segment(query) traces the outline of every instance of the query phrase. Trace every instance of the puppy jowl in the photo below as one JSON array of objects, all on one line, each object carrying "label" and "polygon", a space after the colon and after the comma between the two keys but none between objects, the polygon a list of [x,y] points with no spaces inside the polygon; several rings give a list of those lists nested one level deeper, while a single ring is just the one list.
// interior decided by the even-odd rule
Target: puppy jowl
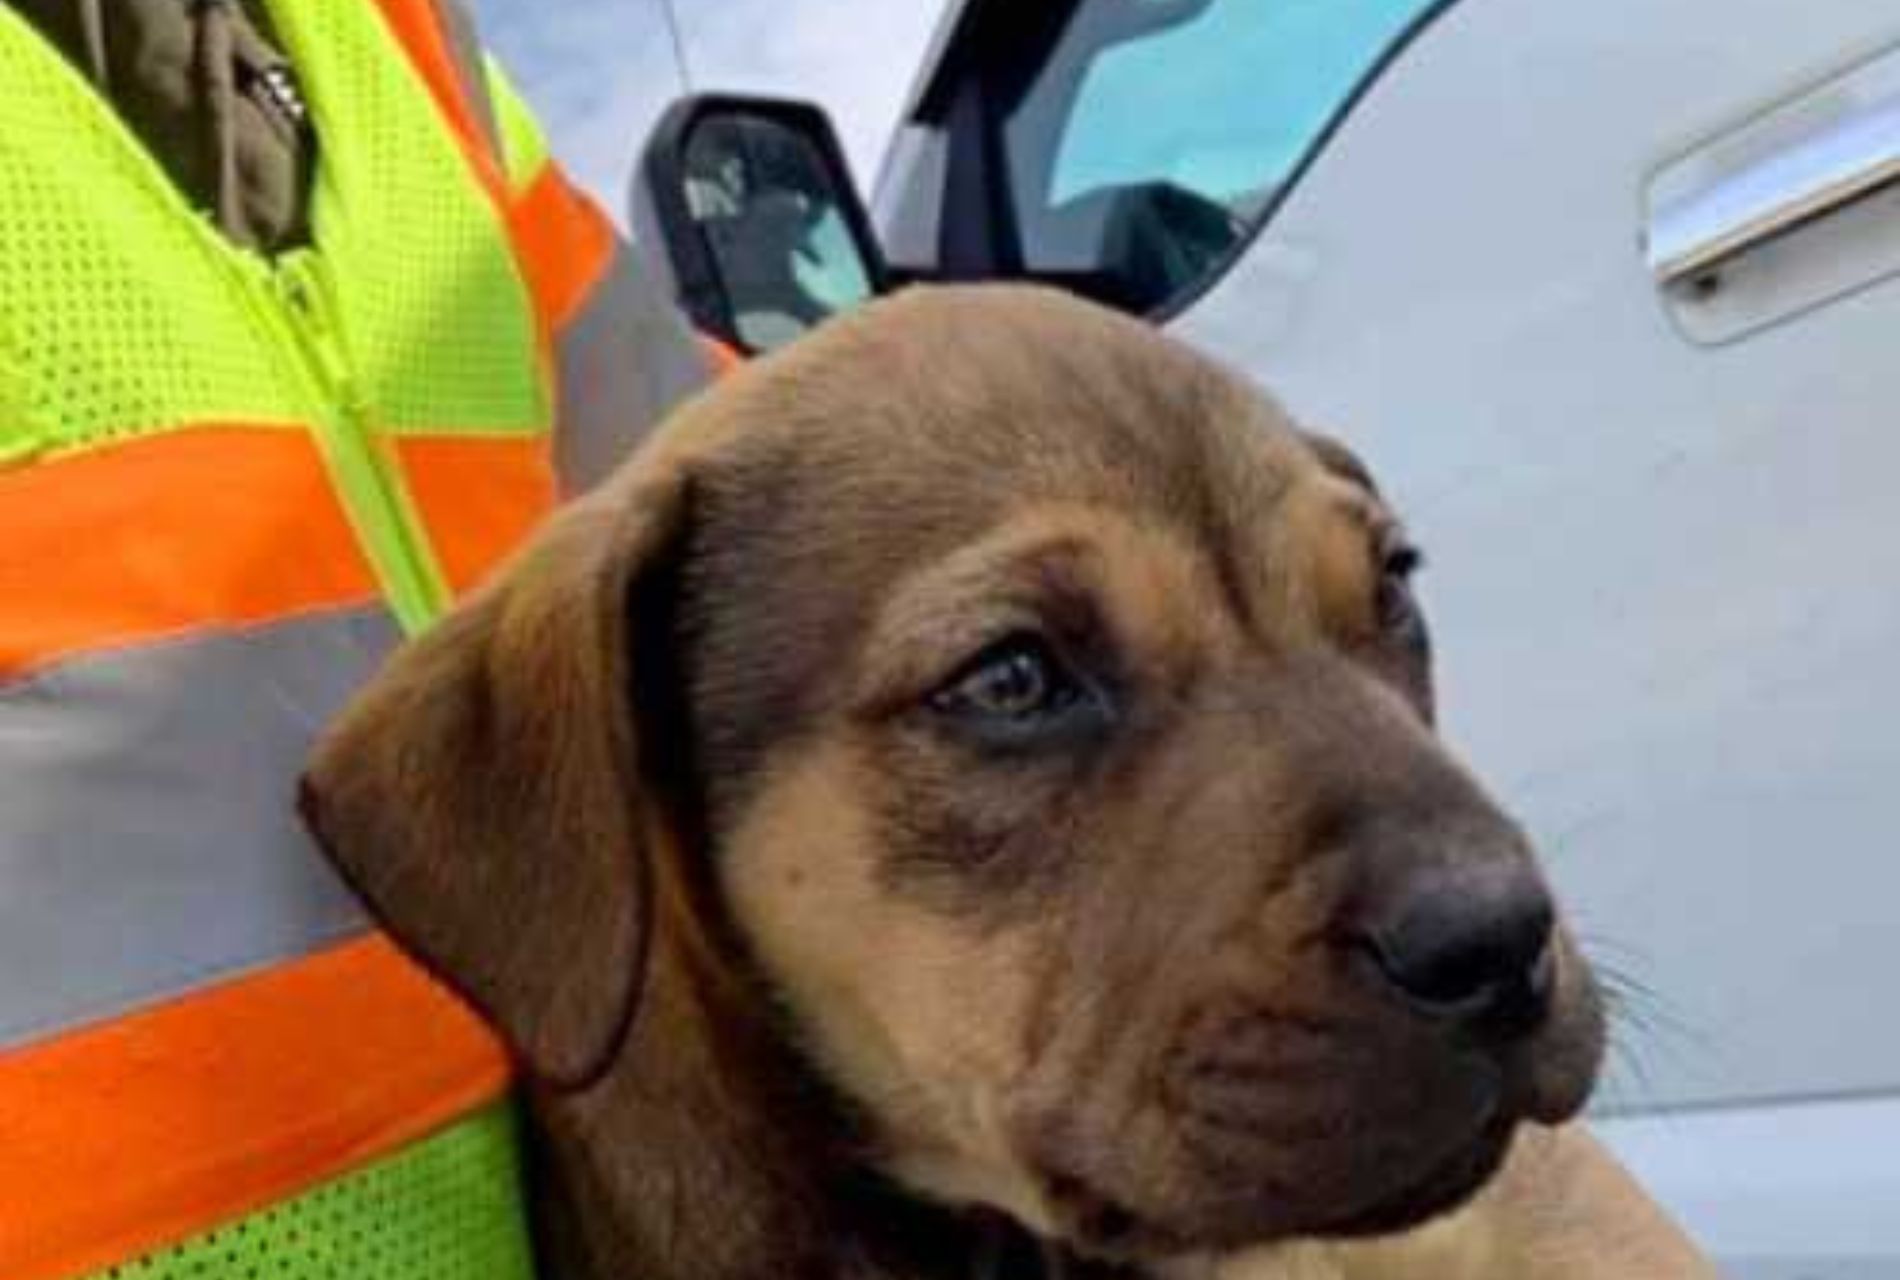
[{"label": "puppy jowl", "polygon": [[1589,1094],[1603,1040],[1596,992],[1522,833],[1435,736],[1426,624],[1411,583],[1420,555],[1357,459],[1302,431],[1250,387],[1139,325],[1049,293],[996,288],[905,293],[736,374],[681,413],[610,483],[558,517],[510,572],[396,660],[325,742],[310,772],[310,809],[328,850],[394,935],[492,1021],[517,1051],[536,1129],[540,1244],[568,1275],[965,1275],[1006,1230],[1051,1266],[1158,1270],[1259,1244],[1401,1233],[1460,1206],[1494,1174],[1521,1130],[1569,1120]]}]

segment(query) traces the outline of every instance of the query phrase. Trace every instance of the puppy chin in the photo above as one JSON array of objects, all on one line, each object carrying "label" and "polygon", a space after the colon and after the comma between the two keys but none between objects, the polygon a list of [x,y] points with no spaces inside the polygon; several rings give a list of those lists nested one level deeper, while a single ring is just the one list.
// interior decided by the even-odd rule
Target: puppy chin
[{"label": "puppy chin", "polygon": [[1159,1263],[1189,1256],[1218,1255],[1301,1240],[1349,1240],[1405,1232],[1460,1208],[1490,1180],[1506,1158],[1515,1126],[1498,1120],[1421,1171],[1407,1170],[1405,1175],[1283,1191],[1272,1177],[1254,1183],[1241,1169],[1189,1173],[1165,1203],[1111,1193],[1072,1173],[1048,1173],[1046,1198],[1052,1219],[1047,1231],[1083,1255],[1114,1263]]},{"label": "puppy chin", "polygon": [[1357,1239],[1409,1231],[1462,1206],[1497,1174],[1520,1124],[1560,1122],[1583,1107],[1595,1077],[1597,1054],[1589,1017],[1573,1027],[1550,1027],[1553,1036],[1516,1061],[1442,1057],[1413,1065],[1413,1077],[1432,1079],[1431,1102],[1402,1116],[1368,1114],[1367,1107],[1316,1094],[1305,1104],[1278,1111],[1290,1099],[1272,1094],[1251,1106],[1223,1104],[1117,1116],[1061,1108],[1024,1129],[1023,1160],[1041,1186],[1050,1231],[1080,1253],[1112,1262],[1152,1263],[1192,1254],[1217,1254],[1298,1240]]},{"label": "puppy chin", "polygon": [[1318,1238],[1354,1239],[1409,1231],[1463,1206],[1494,1176],[1507,1156],[1516,1125],[1494,1122],[1472,1142],[1463,1145],[1416,1183],[1405,1185],[1367,1207],[1340,1218],[1316,1223],[1308,1234]]}]

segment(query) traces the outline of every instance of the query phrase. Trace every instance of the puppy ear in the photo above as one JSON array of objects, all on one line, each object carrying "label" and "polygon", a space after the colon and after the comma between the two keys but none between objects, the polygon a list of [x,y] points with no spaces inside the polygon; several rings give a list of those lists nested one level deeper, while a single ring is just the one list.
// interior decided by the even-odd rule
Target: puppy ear
[{"label": "puppy ear", "polygon": [[391,935],[499,1027],[534,1076],[563,1088],[585,1084],[609,1063],[638,1002],[648,951],[653,845],[669,839],[669,807],[652,791],[644,728],[630,612],[649,584],[670,585],[685,504],[680,477],[672,472],[612,483],[556,518],[498,580],[392,659],[320,742],[303,781],[302,812],[321,845]]}]

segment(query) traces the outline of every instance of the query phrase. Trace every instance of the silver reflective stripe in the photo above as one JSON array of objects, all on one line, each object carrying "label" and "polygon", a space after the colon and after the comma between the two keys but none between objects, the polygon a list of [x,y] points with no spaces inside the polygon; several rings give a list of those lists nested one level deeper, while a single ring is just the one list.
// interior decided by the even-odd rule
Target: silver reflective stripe
[{"label": "silver reflective stripe", "polygon": [[613,260],[581,309],[556,338],[558,373],[556,464],[564,497],[579,494],[612,471],[674,406],[706,385],[712,376],[709,363],[674,304],[638,266],[629,247],[617,243]]},{"label": "silver reflective stripe", "polygon": [[78,658],[0,689],[0,1048],[182,993],[213,980],[304,952],[363,929],[361,912],[306,836],[293,809],[296,780],[315,733],[391,649],[397,629],[382,609],[340,611]]}]

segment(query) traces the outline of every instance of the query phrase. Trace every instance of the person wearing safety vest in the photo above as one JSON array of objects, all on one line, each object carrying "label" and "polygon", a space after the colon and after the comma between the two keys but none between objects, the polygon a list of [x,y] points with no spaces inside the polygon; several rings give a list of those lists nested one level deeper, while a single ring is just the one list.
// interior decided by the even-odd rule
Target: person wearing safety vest
[{"label": "person wearing safety vest", "polygon": [[452,6],[419,0],[0,0],[0,1278],[26,1280],[87,1276],[526,1280],[533,1272],[505,1057],[483,1026],[380,939],[299,828],[292,800],[311,737],[399,638],[425,628],[563,496],[586,487],[708,369],[691,337],[604,219],[553,166],[531,117]]}]

